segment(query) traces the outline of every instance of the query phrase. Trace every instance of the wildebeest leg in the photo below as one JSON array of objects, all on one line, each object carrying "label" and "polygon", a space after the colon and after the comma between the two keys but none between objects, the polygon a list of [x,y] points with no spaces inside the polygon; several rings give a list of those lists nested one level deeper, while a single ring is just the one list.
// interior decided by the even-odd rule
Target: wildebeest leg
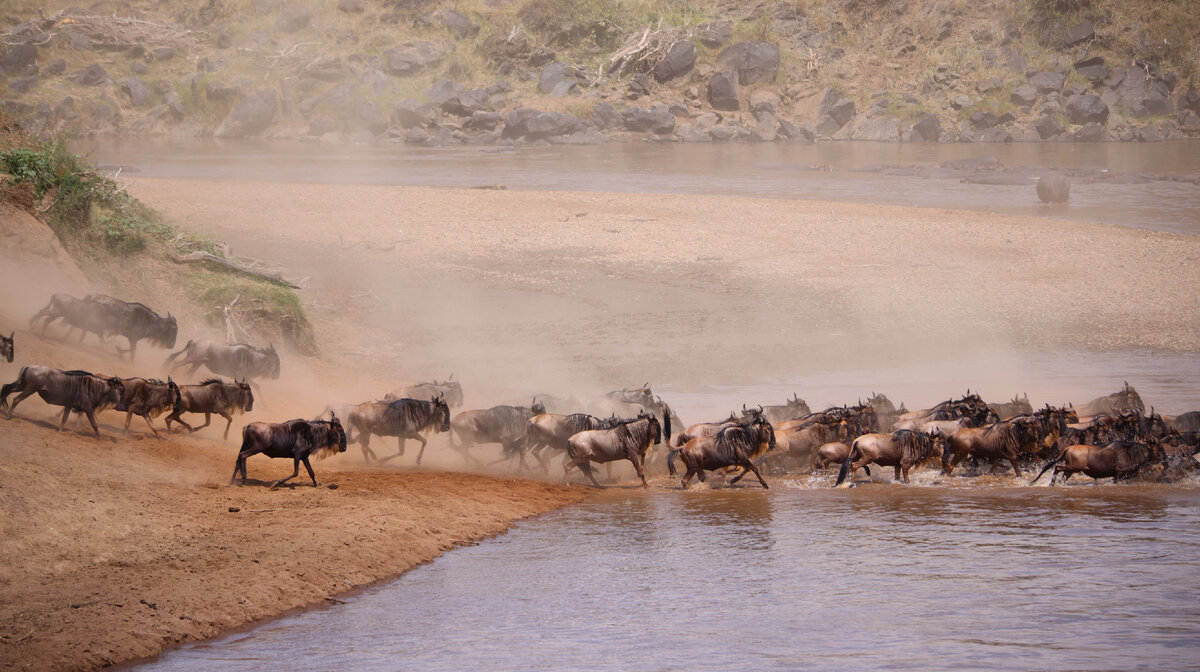
[{"label": "wildebeest leg", "polygon": [[[693,468],[689,465],[681,482],[681,489],[687,489],[689,483],[693,476],[697,475],[697,470]],[[700,470],[700,480],[703,481],[703,472]]]},{"label": "wildebeest leg", "polygon": [[[294,469],[293,474],[285,478],[275,482],[271,487],[272,490],[295,477],[299,474],[299,467],[301,462],[300,458],[294,458]],[[309,467],[309,472],[312,473],[311,467]],[[314,486],[315,484],[315,475],[314,477]],[[308,466],[306,458],[306,466]]]},{"label": "wildebeest leg", "polygon": [[360,430],[359,443],[365,462],[369,464],[372,460],[379,461],[373,450],[369,449],[370,432],[364,429]]},{"label": "wildebeest leg", "polygon": [[768,485],[763,478],[757,467],[748,458],[741,466],[753,472],[760,482],[764,489],[769,489]]},{"label": "wildebeest leg", "polygon": [[208,426],[211,422],[211,412],[205,412],[205,424],[197,426],[193,428],[189,427],[190,432],[195,432],[203,428]]},{"label": "wildebeest leg", "polygon": [[191,367],[187,374],[189,376],[193,376],[201,365],[203,361],[187,362],[180,362],[179,366],[183,366],[189,363],[191,364]]},{"label": "wildebeest leg", "polygon": [[[148,413],[141,416],[146,420],[148,426],[151,430],[155,438],[160,438],[155,428],[153,427],[152,420]],[[127,428],[128,426],[128,418],[127,420]]]},{"label": "wildebeest leg", "polygon": [[309,461],[309,456],[302,457],[302,461],[312,481],[313,486],[317,488],[318,483],[315,477],[314,471]]},{"label": "wildebeest leg", "polygon": [[90,410],[85,411],[87,418],[93,429],[98,439],[100,437],[100,433],[98,427],[98,425],[94,417],[94,412]]},{"label": "wildebeest leg", "polygon": [[1015,455],[1008,458],[1014,469],[1016,477],[1021,477],[1022,475],[1021,471],[1019,466],[1017,457]]},{"label": "wildebeest leg", "polygon": [[71,408],[67,406],[64,410],[59,429],[60,432],[65,429],[65,424],[68,419],[71,412]]},{"label": "wildebeest leg", "polygon": [[590,460],[585,459],[585,460],[579,463],[578,465],[581,471],[586,475],[593,485],[594,487],[598,488],[602,487],[595,477],[593,467]]},{"label": "wildebeest leg", "polygon": [[227,420],[227,426],[224,432],[223,440],[227,440],[229,431],[232,423],[232,417],[223,411],[218,411],[218,414]]},{"label": "wildebeest leg", "polygon": [[129,339],[130,347],[127,349],[121,349],[118,345],[117,350],[119,354],[129,353],[130,357],[130,362],[134,361],[136,349],[136,340],[128,337]]},{"label": "wildebeest leg", "polygon": [[245,452],[240,452],[235,463],[235,468],[229,483],[231,486],[236,481],[239,471],[242,473],[242,483],[245,484],[247,476],[246,473],[246,459],[248,456]]},{"label": "wildebeest leg", "polygon": [[26,391],[19,394],[13,401],[9,407],[6,419],[11,420],[14,411],[17,404],[34,393],[34,391]]},{"label": "wildebeest leg", "polygon": [[[898,463],[894,468],[894,476],[893,481],[900,481],[902,477],[901,467]],[[904,482],[907,482],[907,479],[904,479]]]},{"label": "wildebeest leg", "polygon": [[634,457],[629,458],[633,465],[638,476],[641,480],[644,488],[648,488],[648,484],[644,473],[644,469],[640,458]]},{"label": "wildebeest leg", "polygon": [[133,414],[133,411],[127,412],[126,420],[124,428],[124,436],[128,437],[130,425]]},{"label": "wildebeest leg", "polygon": [[170,424],[172,420],[183,426],[189,431],[194,431],[192,427],[181,418],[182,411],[174,412],[168,416],[165,420],[168,432],[171,433],[171,429]]},{"label": "wildebeest leg", "polygon": [[426,440],[423,436],[417,433],[413,437],[421,442],[421,447],[418,453],[416,461],[416,465],[420,465],[424,450],[427,444]]}]

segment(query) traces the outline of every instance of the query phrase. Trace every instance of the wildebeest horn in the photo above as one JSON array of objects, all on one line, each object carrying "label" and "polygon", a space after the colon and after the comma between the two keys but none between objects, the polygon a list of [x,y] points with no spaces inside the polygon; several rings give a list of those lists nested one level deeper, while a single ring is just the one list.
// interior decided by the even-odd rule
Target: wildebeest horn
[{"label": "wildebeest horn", "polygon": [[447,382],[452,381],[454,377],[454,373],[452,372],[447,380]]}]

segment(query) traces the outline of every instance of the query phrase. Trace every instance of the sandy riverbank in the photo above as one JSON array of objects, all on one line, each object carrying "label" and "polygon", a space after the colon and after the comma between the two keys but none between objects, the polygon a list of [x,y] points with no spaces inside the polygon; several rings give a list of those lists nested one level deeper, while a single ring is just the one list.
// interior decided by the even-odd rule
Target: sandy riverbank
[{"label": "sandy riverbank", "polygon": [[[465,386],[468,408],[523,401],[535,390],[584,399],[598,391],[650,382],[698,389],[853,367],[869,368],[1015,351],[1142,349],[1200,352],[1200,319],[1194,312],[1194,289],[1200,285],[1200,242],[1198,238],[1037,218],[765,199],[155,180],[131,180],[129,191],[182,225],[230,242],[235,253],[278,263],[306,288],[301,292],[324,354],[319,358],[285,357],[283,378],[265,388],[267,402],[247,419],[272,420],[315,415],[326,402],[372,400],[398,381],[455,375]],[[227,488],[240,420],[226,442],[214,429],[168,442],[139,438],[109,440],[53,431],[47,406],[29,399],[0,430],[0,535],[0,662],[33,669],[85,669],[152,654],[175,642],[198,638],[293,608],[317,604],[345,590],[395,575],[455,545],[500,532],[515,520],[573,502],[586,493],[535,482],[455,473],[400,470],[360,471],[356,451],[316,465],[318,476],[338,489]],[[153,375],[166,352],[149,349],[142,369],[111,360],[99,346],[44,341],[18,329],[18,362],[0,368],[8,381],[22,362]],[[45,303],[40,285],[0,300],[0,327],[23,325],[30,305]],[[259,458],[250,462],[251,478],[278,478],[290,467]],[[428,459],[438,468],[462,467],[436,442]],[[190,321],[181,325],[180,340],[217,335]],[[119,415],[102,416],[112,437]]]}]

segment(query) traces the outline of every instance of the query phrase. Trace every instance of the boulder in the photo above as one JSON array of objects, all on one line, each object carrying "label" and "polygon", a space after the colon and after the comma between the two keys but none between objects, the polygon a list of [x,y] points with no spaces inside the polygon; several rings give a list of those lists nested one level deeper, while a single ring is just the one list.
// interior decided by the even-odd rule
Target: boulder
[{"label": "boulder", "polygon": [[1066,203],[1069,199],[1070,184],[1067,177],[1063,174],[1052,170],[1042,175],[1037,182],[1036,191],[1039,199],[1044,203]]},{"label": "boulder", "polygon": [[754,142],[774,142],[778,136],[778,122],[772,117],[767,117],[758,120],[754,127],[750,129],[748,139]]},{"label": "boulder", "polygon": [[610,104],[605,102],[595,103],[592,111],[591,118],[593,122],[599,129],[607,131],[619,129],[623,127],[625,122],[623,116]]},{"label": "boulder", "polygon": [[46,72],[47,75],[54,76],[62,75],[66,69],[66,61],[62,58],[58,58],[47,65]]},{"label": "boulder", "polygon": [[431,85],[426,94],[429,102],[435,105],[442,105],[447,102],[456,98],[463,90],[463,85],[453,81],[445,79],[437,79]]},{"label": "boulder", "polygon": [[1137,130],[1136,135],[1137,140],[1144,142],[1157,142],[1167,140],[1167,135],[1158,126],[1150,125]]},{"label": "boulder", "polygon": [[677,126],[675,137],[681,141],[687,143],[712,143],[712,137],[706,132],[700,130],[693,125],[686,124]]},{"label": "boulder", "polygon": [[749,131],[737,124],[731,121],[725,121],[716,125],[709,130],[710,137],[715,141],[729,142],[744,140],[749,137]]},{"label": "boulder", "polygon": [[434,105],[413,99],[404,99],[395,104],[391,110],[390,117],[392,123],[404,129],[409,129],[426,125],[433,122],[436,117],[436,111]]},{"label": "boulder", "polygon": [[1061,73],[1050,71],[1043,71],[1035,74],[1029,78],[1029,83],[1036,88],[1039,93],[1043,94],[1060,91],[1065,84],[1066,76]]},{"label": "boulder", "polygon": [[362,84],[371,87],[374,92],[378,95],[394,91],[395,87],[391,80],[387,75],[377,68],[373,67],[368,67],[363,74],[361,78]]},{"label": "boulder", "polygon": [[687,40],[680,40],[671,46],[666,55],[655,66],[652,71],[653,77],[660,82],[665,82],[684,75],[691,71],[696,61],[697,53],[695,45]]},{"label": "boulder", "polygon": [[544,93],[552,93],[561,81],[568,81],[574,84],[576,80],[574,73],[568,66],[558,61],[554,61],[547,64],[543,67],[539,76],[538,85],[538,90]]},{"label": "boulder", "polygon": [[737,71],[732,69],[717,72],[710,78],[708,86],[708,100],[713,109],[725,111],[736,111],[741,108],[738,89],[739,85],[739,77]]},{"label": "boulder", "polygon": [[91,86],[97,86],[109,81],[109,76],[105,69],[99,64],[93,64],[75,74],[75,78],[76,82],[82,85]]},{"label": "boulder", "polygon": [[937,142],[941,135],[941,126],[939,118],[935,115],[931,113],[923,113],[916,118],[913,123],[913,141],[921,140],[929,142]]},{"label": "boulder", "polygon": [[241,86],[226,84],[225,83],[212,81],[207,83],[205,90],[205,96],[207,101],[229,101],[237,99],[241,94]]},{"label": "boulder", "polygon": [[1032,84],[1023,84],[1012,91],[1009,96],[1010,102],[1020,107],[1025,108],[1032,107],[1037,97],[1037,90]]},{"label": "boulder", "polygon": [[816,137],[816,132],[815,127],[811,124],[806,123],[802,124],[796,124],[788,120],[784,119],[779,121],[779,132],[781,136],[794,141],[799,141],[812,142]]},{"label": "boulder", "polygon": [[150,50],[146,55],[147,60],[158,61],[164,61],[171,60],[175,55],[176,51],[174,47],[168,46],[162,46]]},{"label": "boulder", "polygon": [[28,67],[36,62],[38,53],[37,47],[29,42],[9,47],[0,57],[0,72],[13,75],[21,73]]},{"label": "boulder", "polygon": [[965,94],[958,94],[951,97],[949,101],[951,108],[955,110],[961,110],[970,107],[974,102],[971,97]]},{"label": "boulder", "polygon": [[275,89],[263,89],[247,95],[238,101],[231,111],[218,127],[214,134],[217,138],[243,138],[257,135],[266,130],[274,119],[278,105],[278,98]]},{"label": "boulder", "polygon": [[758,119],[767,116],[773,116],[777,114],[781,100],[779,95],[773,91],[765,90],[756,90],[751,95],[749,99],[749,107],[752,114]]},{"label": "boulder", "polygon": [[1089,20],[1085,20],[1069,29],[1065,35],[1063,41],[1066,46],[1072,46],[1091,39],[1095,37],[1095,28],[1093,22]]},{"label": "boulder", "polygon": [[1087,124],[1076,130],[1073,136],[1076,142],[1102,142],[1105,138],[1104,127],[1099,123],[1092,123]]},{"label": "boulder", "polygon": [[308,27],[312,21],[313,11],[306,5],[298,3],[290,3],[282,8],[273,26],[275,30],[286,33],[292,33]]},{"label": "boulder", "polygon": [[978,132],[973,138],[974,142],[987,143],[1006,143],[1012,141],[1012,135],[1001,128],[992,128],[988,128]]},{"label": "boulder", "polygon": [[506,115],[502,137],[507,138],[518,139],[523,138],[531,141],[569,135],[585,128],[584,122],[578,118],[568,114],[555,112],[544,112],[530,108],[519,108]]},{"label": "boulder", "polygon": [[426,70],[440,65],[449,52],[447,48],[437,43],[429,41],[409,41],[393,47],[382,54],[384,70],[391,75],[404,77],[418,74]]},{"label": "boulder", "polygon": [[988,110],[972,113],[969,118],[972,128],[976,130],[988,129],[996,126],[999,122],[999,117],[993,112]]},{"label": "boulder", "polygon": [[169,111],[176,119],[183,119],[186,115],[186,108],[182,100],[178,94],[173,91],[168,91],[163,94],[163,100]]},{"label": "boulder", "polygon": [[1134,114],[1142,114],[1146,111],[1142,102],[1147,94],[1148,90],[1145,70],[1137,67],[1131,67],[1111,74],[1106,83],[1116,91],[1120,107]]},{"label": "boulder", "polygon": [[1160,80],[1152,82],[1146,95],[1142,102],[1147,113],[1155,115],[1166,115],[1174,112],[1174,105],[1170,97],[1169,88],[1166,83]]},{"label": "boulder", "polygon": [[1046,140],[1058,136],[1066,131],[1065,127],[1053,116],[1049,115],[1043,115],[1034,122],[1033,126],[1042,140]]},{"label": "boulder", "polygon": [[637,107],[632,107],[626,110],[623,115],[624,125],[627,130],[634,132],[649,132],[658,135],[669,135],[675,130],[675,117],[670,111],[668,107],[660,104],[648,109]]},{"label": "boulder", "polygon": [[143,61],[133,61],[130,66],[131,72],[135,75],[145,75],[149,73],[149,68]]},{"label": "boulder", "polygon": [[1180,108],[1189,110],[1200,115],[1200,92],[1193,88],[1189,88],[1187,92],[1180,95],[1178,100]]},{"label": "boulder", "polygon": [[149,99],[151,94],[150,87],[136,77],[129,77],[120,82],[121,91],[127,95],[131,103],[135,108],[139,108],[145,105]]},{"label": "boulder", "polygon": [[894,117],[882,116],[863,122],[859,122],[850,134],[850,139],[854,140],[877,141],[897,141],[900,137],[900,121]]},{"label": "boulder", "polygon": [[780,51],[778,45],[762,42],[740,42],[732,45],[722,50],[718,55],[716,63],[717,70],[737,70],[739,86],[773,82],[778,73],[780,61]]},{"label": "boulder", "polygon": [[694,32],[695,37],[705,46],[711,49],[715,49],[724,45],[732,38],[733,26],[732,22],[728,20],[712,22],[697,26]]},{"label": "boulder", "polygon": [[644,73],[636,73],[630,80],[627,86],[626,97],[631,100],[635,100],[642,96],[648,95],[653,91],[653,86],[649,78]]},{"label": "boulder", "polygon": [[1098,96],[1090,94],[1072,96],[1066,100],[1065,111],[1072,124],[1084,124],[1092,122],[1103,124],[1107,121],[1109,114],[1109,108]]},{"label": "boulder", "polygon": [[842,98],[828,108],[827,114],[837,123],[840,128],[850,121],[855,116],[855,104],[853,100],[846,98]]},{"label": "boulder", "polygon": [[446,28],[455,38],[460,40],[477,35],[480,31],[480,26],[465,15],[451,9],[442,8],[432,12],[432,18]]},{"label": "boulder", "polygon": [[458,95],[442,104],[442,109],[451,114],[462,117],[469,117],[478,112],[488,111],[489,107],[487,92],[483,89],[470,89],[459,93]]},{"label": "boulder", "polygon": [[327,116],[318,116],[310,120],[307,135],[314,136],[318,136],[341,131],[342,125],[339,121]]},{"label": "boulder", "polygon": [[982,78],[976,84],[976,90],[980,93],[985,93],[1003,87],[1003,79],[997,76]]},{"label": "boulder", "polygon": [[464,127],[468,129],[489,131],[493,130],[500,124],[500,114],[490,111],[476,111],[466,123]]}]

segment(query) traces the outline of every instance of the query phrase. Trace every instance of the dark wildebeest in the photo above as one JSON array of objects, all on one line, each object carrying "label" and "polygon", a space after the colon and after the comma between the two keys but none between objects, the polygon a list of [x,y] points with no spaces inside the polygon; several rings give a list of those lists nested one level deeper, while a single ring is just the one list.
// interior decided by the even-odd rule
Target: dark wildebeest
[{"label": "dark wildebeest", "polygon": [[0,336],[0,358],[4,359],[6,362],[11,363],[14,358],[14,342],[15,332],[11,332],[9,337]]},{"label": "dark wildebeest", "polygon": [[[191,367],[186,375],[193,375],[202,364],[214,374],[252,382],[256,378],[268,377],[272,379],[278,379],[280,375],[280,359],[272,344],[266,348],[259,348],[246,344],[228,345],[209,340],[195,339],[188,342],[184,349],[170,355],[164,363],[164,367],[169,372],[185,366]],[[181,355],[186,355],[177,364],[173,361]]]},{"label": "dark wildebeest", "polygon": [[[233,413],[243,413],[252,411],[254,399],[250,385],[245,380],[228,383],[216,378],[204,380],[200,385],[179,385],[180,401],[176,408],[165,420],[169,433],[171,421],[177,422],[192,432],[208,426],[211,421],[211,415],[216,413],[228,421],[223,437],[227,441]],[[205,413],[205,423],[194,428],[180,418],[183,412],[194,413]]]},{"label": "dark wildebeest", "polygon": [[118,335],[126,337],[130,345],[128,350],[117,349],[120,353],[129,352],[131,361],[135,358],[137,341],[147,339],[164,348],[174,347],[178,330],[177,320],[169,314],[164,318],[144,304],[124,301],[110,296],[99,294],[88,295],[81,300],[66,294],[54,294],[49,304],[31,318],[31,329],[39,319],[44,318],[42,329],[43,335],[50,323],[61,318],[69,327],[81,329],[81,343],[87,333],[96,333],[102,344],[107,335]]},{"label": "dark wildebeest", "polygon": [[611,428],[622,421],[614,416],[607,418],[599,418],[583,413],[576,413],[565,415],[543,413],[530,418],[526,423],[522,449],[530,453],[538,460],[544,471],[548,472],[549,453],[543,458],[543,450],[565,450],[567,440],[573,435],[583,431]]},{"label": "dark wildebeest", "polygon": [[[627,458],[633,465],[644,487],[648,487],[643,466],[647,450],[661,442],[664,429],[653,414],[643,414],[635,419],[622,422],[609,429],[586,430],[571,436],[567,442],[567,460],[564,464],[564,477],[568,483],[571,467],[578,467],[589,479],[596,488],[600,486],[593,473],[592,463],[606,463]],[[669,442],[671,420],[668,412],[664,417],[665,431]]]},{"label": "dark wildebeest", "polygon": [[676,451],[686,468],[680,487],[686,489],[693,476],[704,482],[706,477],[704,472],[727,467],[741,467],[743,471],[729,482],[731,486],[748,473],[754,473],[764,488],[770,488],[753,461],[776,447],[774,429],[764,417],[760,416],[749,422],[725,427],[710,442],[702,437],[691,440]]},{"label": "dark wildebeest", "polygon": [[591,401],[588,405],[589,411],[598,416],[613,415],[621,417],[633,417],[644,413],[662,417],[670,413],[672,425],[683,426],[679,418],[658,395],[653,394],[648,383],[639,388],[633,388],[611,391]]},{"label": "dark wildebeest", "polygon": [[412,398],[419,399],[432,398],[440,394],[450,408],[462,407],[464,399],[461,384],[457,381],[453,381],[453,373],[447,381],[440,382],[435,379],[431,382],[424,382],[396,389],[386,394],[383,401],[391,402],[404,398]]},{"label": "dark wildebeest", "polygon": [[1029,424],[1001,421],[985,427],[964,428],[957,431],[946,439],[942,459],[944,473],[949,475],[958,464],[969,455],[991,461],[993,473],[1000,459],[1008,459],[1017,477],[1021,476],[1018,460],[1023,451],[1035,452],[1037,435]]},{"label": "dark wildebeest", "polygon": [[759,408],[766,419],[773,425],[780,422],[809,415],[811,411],[807,403],[795,393],[793,393],[793,398],[788,400],[782,405],[772,405]]},{"label": "dark wildebeest", "polygon": [[[1173,427],[1181,432],[1191,432],[1200,431],[1200,411],[1190,411],[1179,415],[1169,421]],[[8,361],[12,362],[11,354]]]},{"label": "dark wildebeest", "polygon": [[[366,461],[376,460],[382,463],[404,455],[406,438],[414,438],[422,444],[415,463],[420,464],[427,442],[421,432],[428,430],[435,432],[446,432],[450,430],[450,414],[448,405],[439,394],[429,401],[405,398],[389,402],[370,402],[358,405],[350,415],[348,422],[351,434],[357,433],[357,439]],[[379,460],[368,445],[372,434],[383,436],[394,436],[398,438],[398,453]]]},{"label": "dark wildebeest", "polygon": [[1123,411],[1133,410],[1140,412],[1145,412],[1145,406],[1137,391],[1125,381],[1122,389],[1106,396],[1094,399],[1078,408],[1078,415],[1085,417],[1105,414],[1116,415]]},{"label": "dark wildebeest", "polygon": [[[504,405],[500,405],[485,409],[468,410],[457,414],[451,421],[450,446],[462,453],[465,460],[480,464],[480,461],[469,453],[469,449],[475,444],[496,443],[502,445],[503,453],[497,462],[511,459],[515,457],[519,458],[521,469],[527,468],[524,457],[524,440],[527,422],[535,416],[545,413],[545,408],[534,397],[531,407]],[[455,436],[462,444],[455,444]]]},{"label": "dark wildebeest", "polygon": [[674,457],[680,448],[695,439],[702,438],[713,438],[725,428],[745,422],[749,422],[758,417],[762,417],[762,407],[748,410],[744,404],[741,418],[732,413],[727,419],[717,422],[699,423],[691,425],[668,440],[668,445],[673,449],[668,452],[667,465],[670,477],[677,474],[674,464]]},{"label": "dark wildebeest", "polygon": [[[7,409],[7,419],[11,419],[16,405],[36,392],[46,403],[65,407],[58,430],[62,431],[71,412],[75,411],[86,415],[98,438],[100,433],[94,416],[95,412],[124,404],[124,388],[119,378],[105,378],[83,371],[64,371],[44,366],[30,365],[22,368],[16,381],[0,387],[0,410]],[[13,391],[19,393],[9,407],[7,399]]]},{"label": "dark wildebeest", "polygon": [[[801,425],[777,430],[774,435],[778,448],[778,458],[770,458],[771,462],[780,461],[785,469],[792,467],[803,469],[812,466],[815,462],[817,450],[824,444],[837,441],[852,441],[859,433],[850,434],[850,424],[844,420],[838,420],[825,416]],[[825,423],[821,420],[834,420]]]},{"label": "dark wildebeest", "polygon": [[869,465],[893,466],[895,470],[895,479],[908,483],[908,476],[911,469],[934,457],[938,446],[944,440],[940,434],[931,434],[909,430],[899,430],[889,434],[877,433],[865,434],[854,440],[839,472],[835,486],[840,486],[853,471],[863,467],[870,476]]},{"label": "dark wildebeest", "polygon": [[122,379],[124,390],[124,403],[117,406],[115,410],[127,412],[124,431],[127,437],[132,417],[136,415],[143,417],[155,437],[160,437],[152,423],[153,418],[168,410],[177,411],[181,410],[182,397],[179,387],[170,379],[165,383],[160,380],[135,377]]},{"label": "dark wildebeest", "polygon": [[1035,483],[1047,470],[1054,469],[1051,481],[1052,486],[1060,473],[1065,474],[1063,480],[1064,484],[1073,473],[1082,473],[1095,479],[1112,478],[1116,481],[1131,477],[1155,460],[1160,461],[1165,469],[1167,465],[1167,458],[1163,447],[1156,441],[1145,443],[1125,441],[1116,441],[1104,446],[1078,445],[1066,447],[1057,458],[1045,466],[1031,482]]},{"label": "dark wildebeest", "polygon": [[337,417],[332,413],[328,421],[295,419],[280,423],[253,422],[243,428],[243,440],[230,484],[234,483],[240,470],[243,485],[247,479],[246,459],[250,456],[261,453],[271,458],[291,458],[294,462],[294,474],[274,483],[271,487],[275,488],[297,476],[301,462],[305,467],[315,488],[318,484],[309,459],[315,452],[320,457],[346,451],[347,444],[346,433]]},{"label": "dark wildebeest", "polygon": [[989,408],[993,411],[1000,420],[1005,420],[1020,415],[1028,415],[1033,413],[1032,406],[1026,393],[1023,397],[1014,396],[1012,400],[1008,402],[988,404]]}]

